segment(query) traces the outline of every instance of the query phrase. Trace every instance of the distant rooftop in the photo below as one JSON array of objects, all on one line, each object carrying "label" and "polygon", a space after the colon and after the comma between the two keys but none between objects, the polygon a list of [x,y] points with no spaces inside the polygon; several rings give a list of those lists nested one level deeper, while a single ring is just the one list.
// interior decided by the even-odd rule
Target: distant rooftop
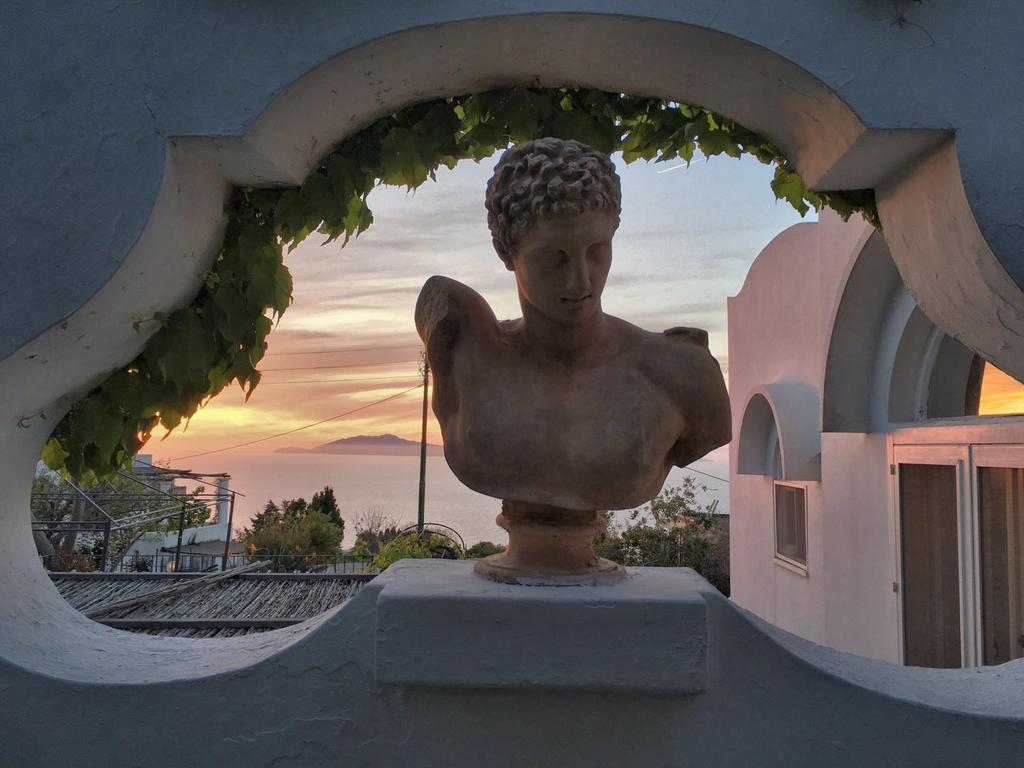
[{"label": "distant rooftop", "polygon": [[[186,592],[155,599],[151,602],[105,613],[98,621],[109,626],[138,633],[199,638],[222,637],[262,632],[299,623],[345,602],[357,593],[370,577],[357,574],[247,573],[204,585]],[[61,595],[77,610],[87,613],[105,605],[135,597],[200,578],[203,574],[52,573],[51,578]]]}]

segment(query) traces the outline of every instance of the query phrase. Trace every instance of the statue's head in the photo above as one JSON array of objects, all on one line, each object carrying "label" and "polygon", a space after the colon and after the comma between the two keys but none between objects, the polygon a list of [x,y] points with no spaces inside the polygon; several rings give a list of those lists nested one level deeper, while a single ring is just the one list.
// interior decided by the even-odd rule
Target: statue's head
[{"label": "statue's head", "polygon": [[574,320],[600,308],[600,298],[611,262],[611,240],[618,226],[621,203],[620,180],[609,157],[573,140],[546,138],[523,143],[504,151],[486,188],[486,205],[493,246],[508,269],[515,272],[521,297],[554,319]]}]

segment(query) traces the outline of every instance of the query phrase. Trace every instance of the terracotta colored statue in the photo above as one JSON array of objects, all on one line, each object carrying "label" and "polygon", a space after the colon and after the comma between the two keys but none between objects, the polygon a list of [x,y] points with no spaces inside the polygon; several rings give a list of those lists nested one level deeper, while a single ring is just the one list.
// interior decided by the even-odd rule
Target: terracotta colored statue
[{"label": "terracotta colored statue", "polygon": [[613,164],[606,156],[572,140],[542,139],[513,147],[503,154],[487,187],[486,204],[494,246],[506,269],[514,271],[523,317],[499,322],[484,299],[468,286],[446,277],[432,276],[421,289],[415,317],[434,377],[433,409],[441,425],[446,459],[456,476],[471,489],[504,500],[498,523],[510,533],[508,551],[477,562],[477,571],[491,578],[516,583],[596,583],[622,577],[622,568],[595,556],[591,542],[605,525],[600,511],[636,507],[660,492],[670,467],[686,465],[730,440],[729,402],[719,365],[709,352],[705,330],[677,327],[660,333],[646,331],[602,311],[601,298],[612,259],[612,240],[619,223],[621,193]]}]

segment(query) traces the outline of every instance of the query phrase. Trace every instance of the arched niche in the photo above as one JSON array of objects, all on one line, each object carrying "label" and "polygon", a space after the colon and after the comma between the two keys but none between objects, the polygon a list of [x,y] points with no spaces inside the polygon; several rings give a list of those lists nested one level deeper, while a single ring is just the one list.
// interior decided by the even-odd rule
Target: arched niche
[{"label": "arched niche", "polygon": [[782,481],[821,481],[821,447],[817,413],[817,396],[815,390],[802,382],[778,381],[758,388],[751,394],[744,409],[738,440],[737,458],[739,474],[769,476]]},{"label": "arched niche", "polygon": [[904,285],[884,239],[876,232],[855,246],[830,330],[822,393],[822,432],[886,432],[891,424],[969,415],[976,399],[980,373],[978,356],[964,345],[938,328],[925,314]]},{"label": "arched niche", "polygon": [[739,474],[772,476],[776,474],[776,461],[778,441],[776,422],[772,407],[761,393],[755,393],[748,400],[741,423],[737,454]]},{"label": "arched niche", "polygon": [[[906,322],[892,363],[888,391],[888,423],[901,423],[940,418],[954,418],[970,414],[972,397],[977,397],[980,382],[974,382],[971,378],[980,376],[977,356],[970,350],[938,329],[916,306]],[[884,397],[884,391],[879,391],[879,397]],[[972,406],[976,414],[977,403]]]}]

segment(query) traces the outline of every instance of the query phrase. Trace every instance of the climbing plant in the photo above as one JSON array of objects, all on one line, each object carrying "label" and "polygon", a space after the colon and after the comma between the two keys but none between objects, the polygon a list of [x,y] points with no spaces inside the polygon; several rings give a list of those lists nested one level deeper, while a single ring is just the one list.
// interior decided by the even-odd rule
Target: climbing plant
[{"label": "climbing plant", "polygon": [[315,232],[344,244],[367,229],[374,221],[367,197],[378,183],[417,189],[442,165],[452,169],[460,159],[484,160],[508,144],[546,136],[576,139],[607,153],[619,151],[627,164],[639,160],[690,162],[699,151],[704,157],[752,155],[763,163],[776,165],[771,190],[802,214],[828,205],[845,219],[857,211],[878,227],[873,190],[811,192],[788,160],[770,140],[721,115],[696,106],[588,89],[518,87],[415,104],[378,120],[335,147],[299,187],[236,188],[226,204],[227,226],[222,248],[191,305],[154,318],[161,325],[138,357],[113,373],[74,406],[54,430],[41,455],[47,465],[84,481],[106,477],[131,460],[159,426],[170,433],[228,385],[237,382],[249,397],[261,379],[257,365],[267,349],[266,338],[291,301],[292,279],[282,257]]}]

